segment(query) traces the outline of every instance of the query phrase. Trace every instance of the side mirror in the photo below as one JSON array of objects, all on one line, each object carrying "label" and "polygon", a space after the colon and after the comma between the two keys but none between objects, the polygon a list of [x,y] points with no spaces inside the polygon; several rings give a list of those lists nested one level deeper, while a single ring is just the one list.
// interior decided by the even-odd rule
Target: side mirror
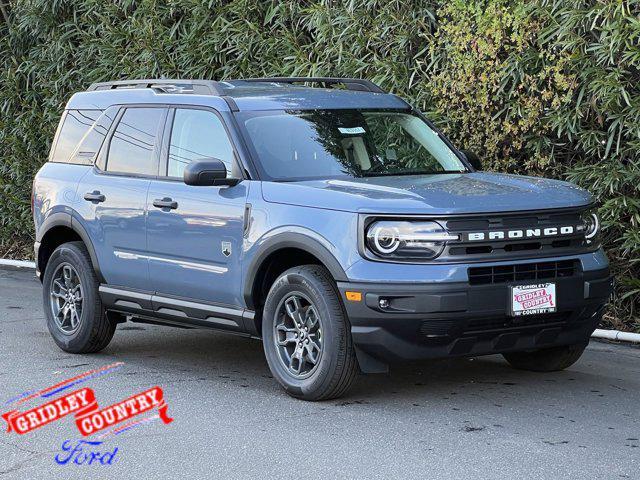
[{"label": "side mirror", "polygon": [[232,186],[238,184],[240,179],[231,178],[227,178],[227,172],[225,164],[221,160],[214,158],[203,158],[189,163],[185,168],[183,174],[183,179],[185,184],[195,186],[223,186],[221,185]]},{"label": "side mirror", "polygon": [[482,164],[480,158],[473,152],[466,150],[461,150],[461,152],[465,157],[467,160],[475,170],[482,170]]}]

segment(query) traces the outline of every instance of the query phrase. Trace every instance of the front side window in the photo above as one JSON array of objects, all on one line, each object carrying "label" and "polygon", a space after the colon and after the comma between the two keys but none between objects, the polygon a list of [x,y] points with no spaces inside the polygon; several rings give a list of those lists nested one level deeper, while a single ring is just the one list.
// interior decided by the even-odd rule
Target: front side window
[{"label": "front side window", "polygon": [[394,111],[346,110],[333,110],[250,112],[239,115],[243,121],[247,136],[254,148],[263,174],[271,180],[296,180],[320,178],[361,177],[389,175],[411,175],[466,172],[467,168],[436,131],[419,117],[410,113]]},{"label": "front side window", "polygon": [[138,175],[155,175],[157,171],[155,151],[160,123],[164,112],[163,108],[127,108],[122,116],[115,130],[110,142],[106,166],[106,170],[110,172],[123,173]]},{"label": "front side window", "polygon": [[215,158],[221,160],[227,168],[227,172],[231,172],[233,161],[233,149],[223,124],[217,115],[210,111],[194,109],[176,109],[171,132],[169,151],[167,176],[182,178],[185,166],[195,160],[207,158]]},{"label": "front side window", "polygon": [[69,163],[73,163],[71,157],[72,153],[76,148],[83,137],[89,130],[101,113],[101,110],[68,110],[64,116],[57,136],[56,143],[50,157],[50,162]]}]

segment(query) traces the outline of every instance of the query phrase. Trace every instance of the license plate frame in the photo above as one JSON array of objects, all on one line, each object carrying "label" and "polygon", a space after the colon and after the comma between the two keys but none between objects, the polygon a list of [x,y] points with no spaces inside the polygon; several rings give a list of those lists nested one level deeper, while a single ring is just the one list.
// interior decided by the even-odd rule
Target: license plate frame
[{"label": "license plate frame", "polygon": [[510,285],[509,290],[509,313],[511,317],[525,317],[531,315],[541,315],[553,313],[557,312],[557,291],[555,282],[544,282],[546,283],[528,284]]}]

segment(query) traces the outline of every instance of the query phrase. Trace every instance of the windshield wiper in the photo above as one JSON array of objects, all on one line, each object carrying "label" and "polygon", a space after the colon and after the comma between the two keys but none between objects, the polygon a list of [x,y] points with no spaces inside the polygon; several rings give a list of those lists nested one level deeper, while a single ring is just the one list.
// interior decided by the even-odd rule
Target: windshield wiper
[{"label": "windshield wiper", "polygon": [[421,175],[429,175],[452,174],[456,174],[469,173],[469,170],[442,170],[444,171],[439,171],[425,172],[421,171],[413,172],[380,172],[364,173],[363,171],[362,177],[367,177],[390,176],[398,176]]}]

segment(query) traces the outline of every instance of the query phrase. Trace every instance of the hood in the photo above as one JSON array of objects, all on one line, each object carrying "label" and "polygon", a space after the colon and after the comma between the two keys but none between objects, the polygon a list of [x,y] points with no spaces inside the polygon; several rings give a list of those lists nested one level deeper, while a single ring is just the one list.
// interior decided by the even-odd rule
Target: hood
[{"label": "hood", "polygon": [[325,180],[314,180],[294,182],[263,182],[263,194],[265,201],[286,204],[364,213],[419,214],[458,214],[534,210],[584,206],[593,202],[592,196],[586,191],[566,182],[541,178],[482,172],[473,173],[408,176],[396,176]]}]

